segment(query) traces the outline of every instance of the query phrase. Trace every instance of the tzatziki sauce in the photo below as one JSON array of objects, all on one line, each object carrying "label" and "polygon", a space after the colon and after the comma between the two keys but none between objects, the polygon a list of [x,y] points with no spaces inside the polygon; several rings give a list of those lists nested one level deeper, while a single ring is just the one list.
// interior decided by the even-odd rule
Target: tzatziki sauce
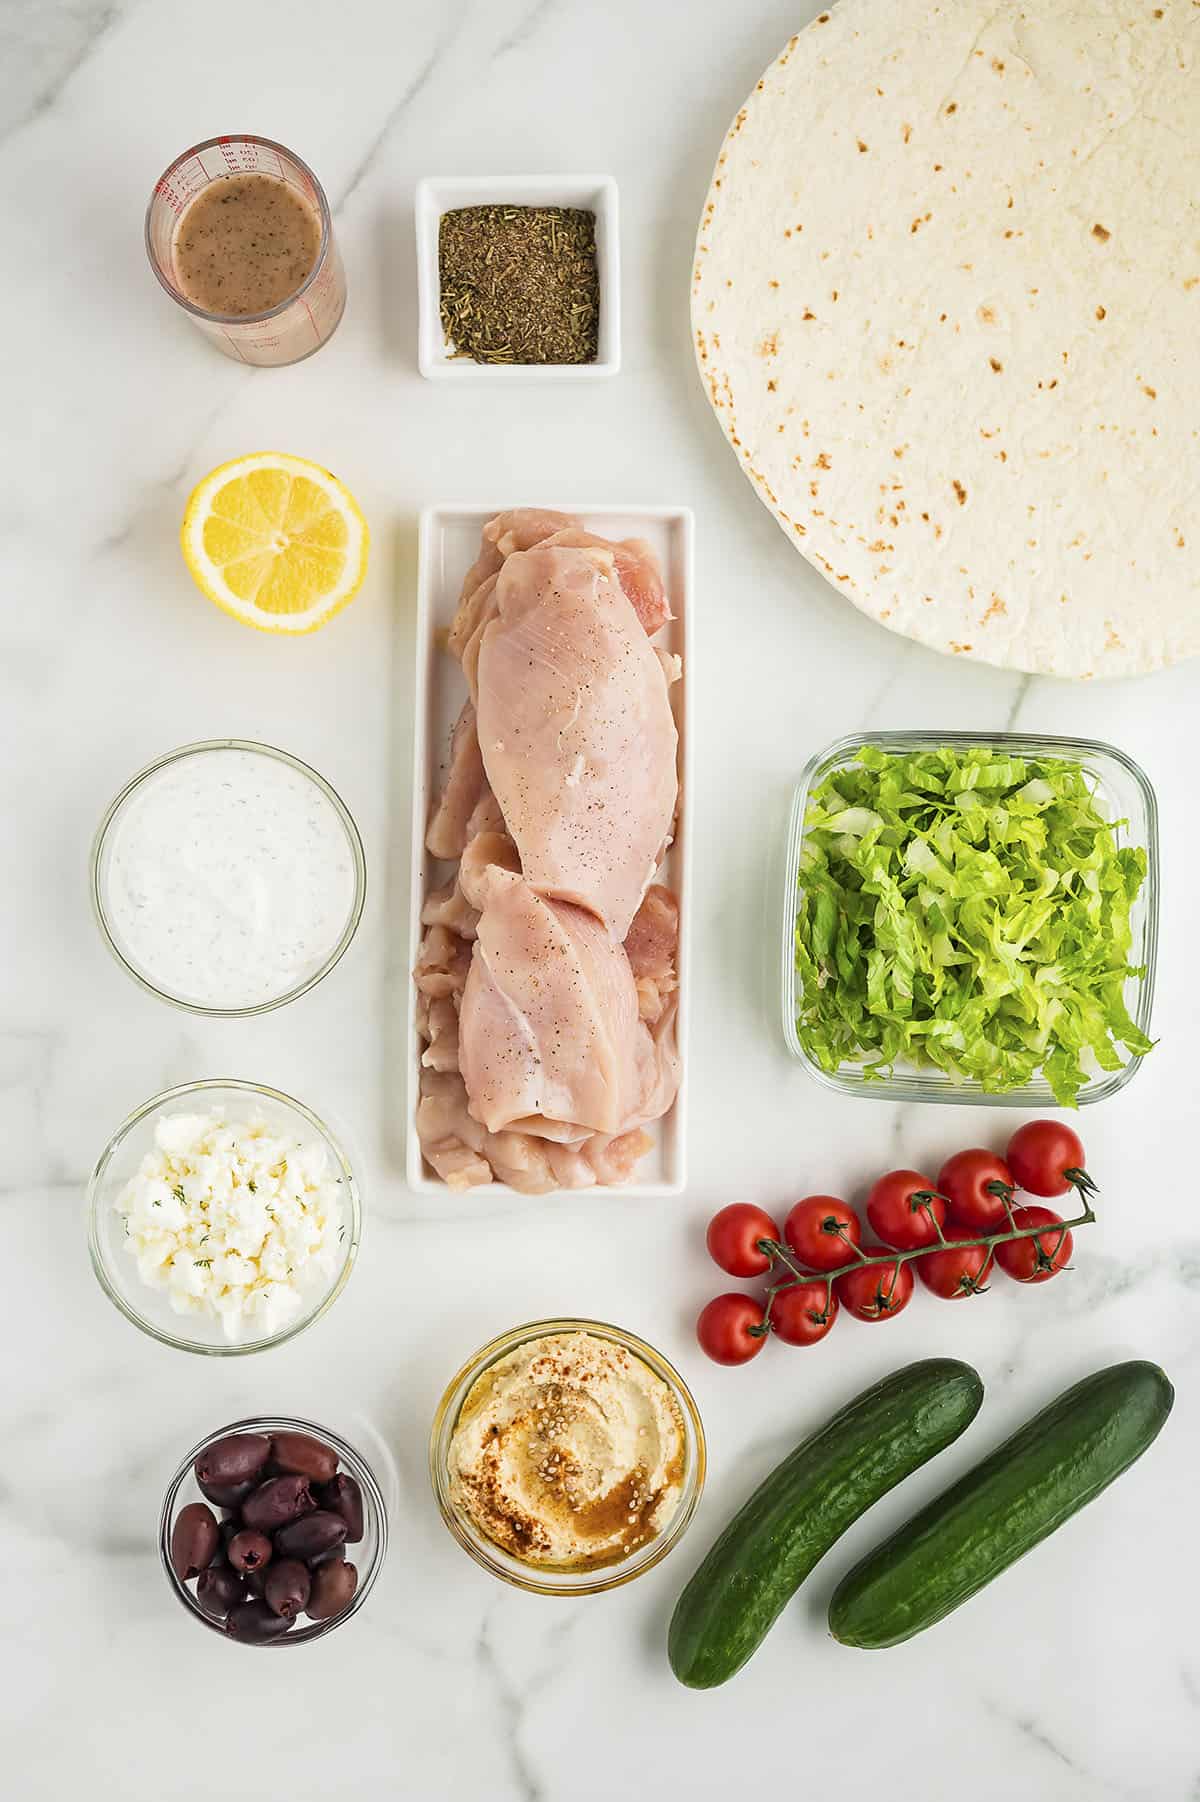
[{"label": "tzatziki sauce", "polygon": [[130,787],[111,815],[101,841],[96,876],[97,899],[104,925],[119,954],[147,984],[171,999],[196,1008],[235,1012],[268,1005],[294,993],[323,972],[338,951],[355,915],[360,889],[353,827],[319,781],[303,767],[264,746],[194,746],[154,767]]}]

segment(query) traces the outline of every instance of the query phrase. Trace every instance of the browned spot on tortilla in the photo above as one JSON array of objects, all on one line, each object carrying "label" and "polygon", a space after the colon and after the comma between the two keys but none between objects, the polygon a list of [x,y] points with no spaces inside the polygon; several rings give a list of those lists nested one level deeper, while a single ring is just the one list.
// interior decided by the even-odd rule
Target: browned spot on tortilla
[{"label": "browned spot on tortilla", "polygon": [[1097,320],[1103,320],[1106,316],[1106,308],[1102,305],[1097,305],[1095,312],[1095,316]]},{"label": "browned spot on tortilla", "polygon": [[793,522],[793,530],[799,535],[806,535],[806,530],[805,526],[797,522]]},{"label": "browned spot on tortilla", "polygon": [[968,643],[959,643],[951,640],[951,651],[956,654],[970,653],[973,647]]},{"label": "browned spot on tortilla", "polygon": [[910,141],[912,133],[912,128],[910,124],[906,123],[902,123],[901,131],[902,139],[906,144]]},{"label": "browned spot on tortilla", "polygon": [[877,555],[893,550],[895,546],[880,540],[876,540],[867,547],[869,554]]},{"label": "browned spot on tortilla", "polygon": [[1200,276],[1193,276],[1195,277],[1185,278],[1182,284],[1185,291],[1190,291],[1200,284]]},{"label": "browned spot on tortilla", "polygon": [[922,604],[933,604],[933,597],[929,595],[922,595]]},{"label": "browned spot on tortilla", "polygon": [[906,445],[893,447],[893,453],[894,458],[899,459],[903,457],[908,446]]},{"label": "browned spot on tortilla", "polygon": [[777,389],[777,382],[774,378],[768,380],[767,387],[768,392],[775,392]]},{"label": "browned spot on tortilla", "polygon": [[989,360],[990,366],[994,372],[1001,372],[1003,368],[1003,362],[992,356]]},{"label": "browned spot on tortilla", "polygon": [[1093,224],[1092,231],[1093,236],[1102,242],[1107,242],[1111,236],[1111,232],[1099,222]]},{"label": "browned spot on tortilla", "polygon": [[831,291],[831,300],[834,304],[838,301],[839,295],[839,291],[835,289]]},{"label": "browned spot on tortilla", "polygon": [[1006,603],[993,591],[988,607],[982,616],[981,623],[987,623],[991,618],[1006,615],[1008,611]]},{"label": "browned spot on tortilla", "polygon": [[829,455],[824,452],[819,453],[814,462],[814,466],[827,471],[831,466]]},{"label": "browned spot on tortilla", "polygon": [[856,142],[859,153],[865,153],[869,150],[867,145],[862,139],[857,139]]},{"label": "browned spot on tortilla", "polygon": [[991,58],[991,66],[994,71],[998,73],[1003,73],[1005,69],[1005,65],[1003,61],[996,57]]},{"label": "browned spot on tortilla", "polygon": [[815,319],[816,315],[811,310],[806,308],[802,316],[802,320],[806,321]]},{"label": "browned spot on tortilla", "polygon": [[773,289],[778,289],[780,285],[778,281],[774,279],[769,279],[768,285]]},{"label": "browned spot on tortilla", "polygon": [[1007,452],[1001,449],[997,454],[999,459],[1003,462],[1007,462]]},{"label": "browned spot on tortilla", "polygon": [[914,219],[910,227],[910,233],[916,233],[922,224],[929,221],[932,215],[929,211],[927,213]]},{"label": "browned spot on tortilla", "polygon": [[951,102],[945,107],[945,111],[949,116],[957,111],[957,102]]},{"label": "browned spot on tortilla", "polygon": [[1175,532],[1175,542],[1176,548],[1185,548],[1185,540],[1183,535],[1176,527]]},{"label": "browned spot on tortilla", "polygon": [[954,478],[952,485],[957,501],[960,506],[965,504],[967,497],[967,492],[960,480]]},{"label": "browned spot on tortilla", "polygon": [[831,15],[827,12],[818,16],[814,23],[823,24],[829,21]]},{"label": "browned spot on tortilla", "polygon": [[933,165],[933,172],[941,172],[944,166],[938,162]]},{"label": "browned spot on tortilla", "polygon": [[933,528],[935,539],[940,539],[944,532],[944,529],[941,524],[935,523]]},{"label": "browned spot on tortilla", "polygon": [[778,354],[778,333],[770,333],[765,336],[759,345],[758,354],[763,357],[774,356]]},{"label": "browned spot on tortilla", "polygon": [[996,323],[997,316],[994,308],[990,305],[984,304],[979,307],[977,315],[981,323],[988,324],[992,324]]}]

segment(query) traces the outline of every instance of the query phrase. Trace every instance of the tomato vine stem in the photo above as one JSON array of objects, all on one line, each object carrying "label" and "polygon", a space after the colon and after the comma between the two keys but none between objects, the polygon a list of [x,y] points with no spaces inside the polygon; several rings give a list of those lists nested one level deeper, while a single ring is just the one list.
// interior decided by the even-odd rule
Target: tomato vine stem
[{"label": "tomato vine stem", "polygon": [[[894,1270],[893,1287],[903,1265],[946,1249],[948,1245],[934,1216],[934,1224],[939,1234],[938,1240],[924,1246],[903,1250],[890,1249],[881,1256],[869,1256],[847,1240],[857,1258],[831,1271],[812,1269],[796,1259],[789,1249],[777,1241],[765,1238],[757,1240],[758,1247],[773,1265],[782,1265],[791,1274],[768,1288],[763,1321],[757,1332],[764,1333],[768,1330],[773,1301],[778,1293],[804,1284],[823,1283],[826,1291],[824,1307],[829,1308],[835,1282],[850,1271],[869,1267],[890,1266]],[[1080,1191],[1081,1214],[1056,1225],[1014,1226],[1011,1203],[1006,1202],[1010,1226],[1008,1231],[953,1241],[955,1249],[982,1248],[993,1251],[997,1246],[1028,1238],[1057,1235],[1056,1253],[1068,1231],[1096,1221],[1090,1198],[1090,1191]]]}]

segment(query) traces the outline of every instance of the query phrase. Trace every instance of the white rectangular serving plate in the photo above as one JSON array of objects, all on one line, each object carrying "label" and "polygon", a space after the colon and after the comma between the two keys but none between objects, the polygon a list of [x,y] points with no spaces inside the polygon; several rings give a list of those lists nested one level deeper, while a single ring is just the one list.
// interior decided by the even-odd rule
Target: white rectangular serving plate
[{"label": "white rectangular serving plate", "polygon": [[[444,647],[466,572],[477,556],[484,522],[512,506],[535,505],[581,517],[588,530],[615,540],[638,536],[651,544],[659,559],[674,617],[654,641],[683,659],[682,679],[670,688],[679,737],[680,802],[677,835],[657,878],[672,889],[680,903],[678,1039],[683,1073],[677,1100],[664,1119],[647,1128],[656,1142],[630,1185],[556,1193],[668,1196],[682,1193],[686,1183],[686,1129],[690,998],[692,765],[688,711],[693,659],[693,514],[685,508],[584,504],[541,497],[482,506],[432,505],[420,515],[416,645],[409,970],[415,965],[423,931],[419,917],[428,891],[446,879],[447,866],[429,857],[424,840],[431,807],[446,770],[452,727],[468,694],[460,665]],[[416,989],[408,982],[409,1091],[407,1119],[406,1175],[409,1187],[422,1193],[447,1195],[453,1192],[425,1166],[416,1130],[421,1048],[416,1022]],[[507,1185],[494,1183],[473,1192],[482,1196],[515,1194]]]}]

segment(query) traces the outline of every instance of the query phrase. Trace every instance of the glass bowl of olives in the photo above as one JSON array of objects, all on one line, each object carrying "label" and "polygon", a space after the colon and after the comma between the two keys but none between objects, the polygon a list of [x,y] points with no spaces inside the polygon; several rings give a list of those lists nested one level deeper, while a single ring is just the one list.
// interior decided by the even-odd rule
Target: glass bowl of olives
[{"label": "glass bowl of olives", "polygon": [[187,1454],[168,1486],[161,1513],[159,1543],[163,1569],[176,1598],[199,1623],[244,1644],[283,1646],[310,1642],[346,1622],[362,1607],[381,1569],[387,1549],[386,1503],[373,1470],[357,1450],[331,1430],[299,1418],[265,1417],[236,1421],[207,1436]]}]

